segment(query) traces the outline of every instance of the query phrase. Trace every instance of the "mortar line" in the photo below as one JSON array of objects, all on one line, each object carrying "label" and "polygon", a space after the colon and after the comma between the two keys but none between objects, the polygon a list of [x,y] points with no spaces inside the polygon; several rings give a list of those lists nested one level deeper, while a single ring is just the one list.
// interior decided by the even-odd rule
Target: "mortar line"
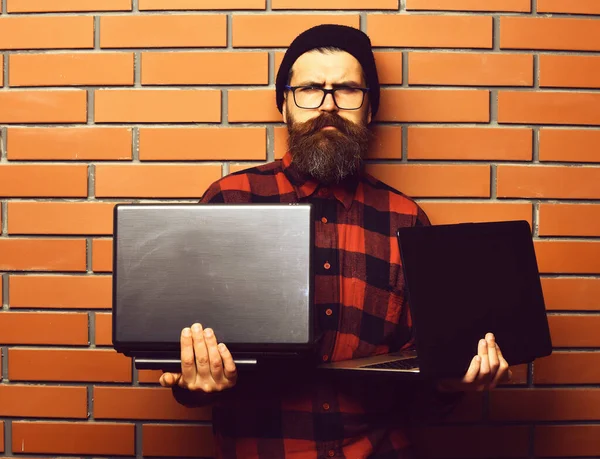
[{"label": "mortar line", "polygon": [[134,52],[134,87],[137,88],[141,87],[141,53],[141,51]]},{"label": "mortar line", "polygon": [[9,54],[10,53],[7,52],[3,53],[4,58],[3,59],[3,66],[2,70],[3,74],[3,87],[8,89],[9,85]]},{"label": "mortar line", "polygon": [[87,111],[88,109],[87,118],[87,124],[91,126],[94,122],[95,99],[95,90],[93,89],[88,89],[87,92]]},{"label": "mortar line", "polygon": [[87,238],[86,239],[86,274],[93,274],[92,265],[92,254],[93,242],[93,238],[89,237]]},{"label": "mortar line", "polygon": [[267,138],[267,143],[266,141],[267,148],[266,157],[268,162],[274,161],[275,155],[275,143],[274,126],[267,126],[266,132]]},{"label": "mortar line", "polygon": [[140,135],[138,126],[132,128],[132,161],[134,162],[138,162],[140,161],[139,156],[139,135]]},{"label": "mortar line", "polygon": [[[2,282],[2,298],[0,298],[0,302],[2,303],[2,308],[3,310],[7,310],[9,306],[9,274],[7,273],[2,273],[0,279],[1,284]],[[3,374],[5,374],[4,371]]]},{"label": "mortar line", "polygon": [[[12,419],[4,419],[4,451],[3,455],[5,456],[12,457],[13,453],[12,446]],[[3,367],[4,365],[4,358],[3,360]]]},{"label": "mortar line", "polygon": [[100,16],[94,16],[94,50],[100,50]]}]

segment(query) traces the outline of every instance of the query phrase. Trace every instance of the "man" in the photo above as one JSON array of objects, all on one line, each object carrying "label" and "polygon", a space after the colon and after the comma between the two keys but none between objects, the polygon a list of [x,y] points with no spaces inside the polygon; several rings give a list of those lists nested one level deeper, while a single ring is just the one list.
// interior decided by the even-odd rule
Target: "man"
[{"label": "man", "polygon": [[[282,160],[224,177],[212,185],[201,199],[203,203],[311,202],[315,211],[315,311],[320,339],[317,359],[328,363],[412,347],[410,314],[404,296],[404,286],[395,232],[398,227],[430,224],[426,215],[414,201],[364,172],[362,162],[371,141],[369,126],[379,107],[379,82],[369,37],[354,28],[324,24],[304,32],[292,42],[282,62],[276,81],[276,101],[289,130],[289,151]],[[214,404],[213,422],[218,458],[319,458],[334,457],[413,458],[406,430],[407,417],[416,400],[425,400],[431,408],[452,400],[463,391],[491,389],[508,374],[508,365],[490,333],[473,347],[478,351],[462,381],[441,381],[434,387],[412,387],[391,381],[368,379],[348,381],[297,370],[274,371],[259,378],[239,373],[225,344],[219,342],[207,323],[182,330],[181,343],[182,373],[164,373],[159,380],[163,386],[172,387],[177,400],[186,405]]]}]

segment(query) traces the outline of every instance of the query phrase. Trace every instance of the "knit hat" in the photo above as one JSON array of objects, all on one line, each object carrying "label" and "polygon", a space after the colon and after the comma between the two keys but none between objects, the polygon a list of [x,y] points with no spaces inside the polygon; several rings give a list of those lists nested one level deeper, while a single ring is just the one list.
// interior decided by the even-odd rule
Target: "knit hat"
[{"label": "knit hat", "polygon": [[380,88],[375,61],[369,37],[362,31],[351,27],[332,24],[322,24],[309,29],[297,36],[287,49],[276,78],[276,100],[278,109],[282,113],[285,87],[287,83],[290,70],[295,62],[302,54],[315,49],[325,47],[333,47],[346,51],[357,59],[361,65],[366,79],[366,83],[369,88],[369,97],[373,118],[377,112],[379,104]]}]

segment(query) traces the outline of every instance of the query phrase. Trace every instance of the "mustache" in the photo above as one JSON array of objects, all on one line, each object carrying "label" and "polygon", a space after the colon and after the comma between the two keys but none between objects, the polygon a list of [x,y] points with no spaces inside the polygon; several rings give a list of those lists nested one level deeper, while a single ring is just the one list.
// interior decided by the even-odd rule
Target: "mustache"
[{"label": "mustache", "polygon": [[336,114],[335,114],[325,112],[314,119],[305,122],[298,125],[297,128],[300,134],[307,135],[315,134],[325,127],[335,127],[336,129],[344,134],[348,135],[352,132],[353,124],[352,122],[345,119]]}]

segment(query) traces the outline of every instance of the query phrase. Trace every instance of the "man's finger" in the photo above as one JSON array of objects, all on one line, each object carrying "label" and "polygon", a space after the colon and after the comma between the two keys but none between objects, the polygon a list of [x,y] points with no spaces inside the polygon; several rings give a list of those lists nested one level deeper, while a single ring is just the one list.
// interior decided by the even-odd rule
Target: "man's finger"
[{"label": "man's finger", "polygon": [[473,358],[468,369],[463,378],[462,382],[466,384],[472,384],[475,380],[480,371],[481,359],[479,355],[473,356]]},{"label": "man's finger", "polygon": [[192,330],[195,358],[195,365],[196,375],[203,379],[210,377],[209,356],[204,337],[204,333],[201,324],[196,323],[192,326]]},{"label": "man's finger", "polygon": [[495,387],[498,383],[511,380],[512,374],[508,363],[504,358],[501,352],[500,348],[496,343],[496,350],[499,360],[499,368],[497,374],[496,374],[492,383],[491,388]]},{"label": "man's finger", "polygon": [[490,366],[486,339],[481,339],[479,343],[478,350],[478,354],[481,359],[479,374],[477,378],[477,382],[484,385],[488,383],[490,379]]},{"label": "man's finger", "polygon": [[221,356],[217,347],[217,340],[215,335],[212,329],[208,328],[204,330],[206,346],[208,351],[210,372],[214,381],[219,383],[223,378],[223,367],[222,360]]},{"label": "man's finger", "polygon": [[224,343],[219,343],[218,348],[222,358],[224,370],[224,375],[227,380],[231,382],[235,382],[237,378],[237,369],[234,361],[232,356],[230,352]]},{"label": "man's finger", "polygon": [[196,377],[196,366],[194,356],[194,351],[192,339],[192,331],[187,327],[182,330],[180,343],[181,347],[181,360],[182,376],[180,379],[179,383],[184,387],[194,382]]},{"label": "man's finger", "polygon": [[494,334],[488,333],[486,337],[488,356],[490,367],[490,379],[494,379],[499,368],[500,364],[499,358],[497,354],[497,351]]}]

